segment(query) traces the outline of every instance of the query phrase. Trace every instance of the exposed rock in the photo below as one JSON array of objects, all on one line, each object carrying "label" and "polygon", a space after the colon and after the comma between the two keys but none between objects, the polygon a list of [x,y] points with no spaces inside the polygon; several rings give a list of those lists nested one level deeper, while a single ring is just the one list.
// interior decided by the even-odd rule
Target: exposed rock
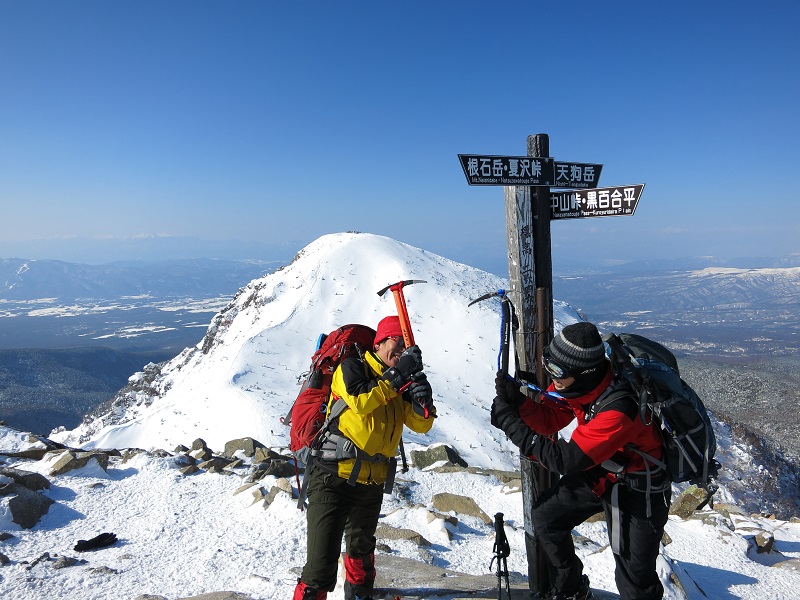
[{"label": "exposed rock", "polygon": [[133,600],[168,600],[165,596],[157,595],[146,594],[142,594],[138,596]]},{"label": "exposed rock", "polygon": [[286,491],[277,486],[273,486],[269,491],[267,495],[264,500],[264,508],[266,508],[272,504],[279,494],[287,494]]},{"label": "exposed rock", "polygon": [[179,472],[183,475],[190,475],[195,473],[199,471],[200,470],[196,465],[192,464],[189,465],[180,469]]},{"label": "exposed rock", "polygon": [[261,462],[253,465],[249,480],[257,481],[268,475],[276,477],[291,477],[295,475],[295,468],[293,464],[283,457],[270,459],[265,462]]},{"label": "exposed rock", "polygon": [[207,461],[212,459],[214,455],[210,449],[206,448],[198,448],[192,450],[189,454],[189,456],[200,461]]},{"label": "exposed rock", "polygon": [[714,503],[713,509],[726,517],[730,519],[732,514],[736,514],[738,515],[745,516],[745,511],[739,507],[728,503]]},{"label": "exposed rock", "polygon": [[86,466],[91,460],[95,460],[100,467],[105,471],[107,469],[109,458],[108,454],[102,451],[89,451],[85,452],[79,451],[64,451],[51,467],[50,476],[56,476]]},{"label": "exposed rock", "polygon": [[291,496],[293,493],[293,489],[291,484],[289,480],[285,478],[278,478],[275,483],[275,487],[284,492],[285,492]]},{"label": "exposed rock", "polygon": [[201,469],[214,473],[220,473],[231,461],[225,458],[219,457],[213,457],[207,460],[206,460],[198,465],[197,466]]},{"label": "exposed rock", "polygon": [[772,552],[774,545],[774,536],[771,532],[761,531],[753,537],[757,553],[768,553]]},{"label": "exposed rock", "polygon": [[429,523],[437,519],[442,519],[447,523],[453,526],[458,526],[458,520],[457,516],[449,515],[433,511],[427,511],[427,520]]},{"label": "exposed rock", "polygon": [[256,503],[261,502],[266,498],[267,494],[267,490],[263,487],[259,486],[251,491],[251,494],[254,499],[251,505]]},{"label": "exposed rock", "polygon": [[253,457],[254,462],[267,462],[273,459],[278,458],[284,458],[278,453],[274,451],[264,447],[259,446],[255,448],[255,451]]},{"label": "exposed rock", "polygon": [[423,450],[415,450],[411,451],[411,459],[414,466],[420,469],[424,469],[436,463],[443,462],[466,468],[468,465],[454,449],[444,444],[437,444],[429,447]]},{"label": "exposed rock", "polygon": [[[496,574],[490,573],[478,575],[467,574],[424,563],[413,559],[389,555],[382,555],[375,563],[377,574],[375,585],[389,597],[408,594],[408,590],[413,590],[418,597],[431,598],[444,595],[451,598],[497,597],[498,580]],[[513,598],[528,597],[527,577],[515,572],[510,572],[509,577]],[[484,592],[488,591],[491,595],[477,592]]]},{"label": "exposed rock", "polygon": [[426,547],[431,546],[431,543],[420,534],[410,529],[396,528],[379,522],[375,535],[377,538],[393,540],[408,540],[413,542],[418,546],[422,546]]},{"label": "exposed rock", "polygon": [[126,463],[130,460],[141,454],[146,452],[145,450],[136,448],[128,448],[123,451],[122,456],[122,464]]},{"label": "exposed rock", "polygon": [[52,565],[50,566],[54,569],[60,569],[75,566],[80,564],[84,564],[88,561],[72,557],[62,556],[58,556],[52,560]]},{"label": "exposed rock", "polygon": [[246,457],[254,457],[257,448],[264,448],[264,445],[250,437],[246,437],[227,442],[224,448],[223,455],[228,458],[233,458],[236,453],[242,451]]},{"label": "exposed rock", "polygon": [[191,448],[192,451],[201,450],[208,450],[208,447],[205,441],[201,438],[198,438],[193,441]]},{"label": "exposed rock", "polygon": [[8,564],[9,564],[10,560],[5,554],[1,553],[0,554],[0,566],[4,566]]},{"label": "exposed rock", "polygon": [[706,499],[707,494],[706,490],[693,485],[688,488],[676,498],[672,502],[669,513],[671,515],[676,515],[684,519],[688,519],[702,502]]},{"label": "exposed rock", "polygon": [[4,467],[0,469],[0,475],[4,475],[11,478],[17,483],[33,491],[37,491],[43,489],[49,489],[51,484],[47,478],[38,473],[11,468]]},{"label": "exposed rock", "polygon": [[787,569],[800,572],[800,559],[794,558],[796,559],[791,559],[784,561],[779,562],[774,564],[773,567],[778,568]]},{"label": "exposed rock", "polygon": [[233,493],[233,495],[237,495],[242,492],[247,490],[256,485],[257,485],[256,482],[248,482],[238,487]]},{"label": "exposed rock", "polygon": [[53,500],[20,484],[15,483],[3,488],[4,495],[15,494],[8,502],[8,506],[12,516],[12,521],[25,529],[29,529],[36,525],[41,518],[48,512],[49,508],[54,502]]},{"label": "exposed rock", "polygon": [[103,575],[113,575],[121,573],[119,570],[111,568],[107,566],[99,566],[97,567],[93,567],[86,569],[86,571],[94,574]]},{"label": "exposed rock", "polygon": [[449,493],[440,493],[434,495],[432,499],[433,507],[437,510],[443,512],[448,512],[453,511],[459,514],[467,515],[479,518],[488,525],[492,525],[493,521],[477,504],[472,498]]},{"label": "exposed rock", "polygon": [[589,517],[585,522],[590,523],[601,522],[605,522],[606,518],[606,517],[605,513],[601,511]]}]

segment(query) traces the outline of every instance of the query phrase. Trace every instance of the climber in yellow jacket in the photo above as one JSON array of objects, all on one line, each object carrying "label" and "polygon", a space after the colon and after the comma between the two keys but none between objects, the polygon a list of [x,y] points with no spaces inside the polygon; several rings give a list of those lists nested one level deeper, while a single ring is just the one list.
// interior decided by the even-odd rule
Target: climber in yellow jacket
[{"label": "climber in yellow jacket", "polygon": [[373,349],[361,356],[352,356],[343,360],[333,375],[329,412],[334,402],[346,402],[347,408],[331,424],[312,467],[308,469],[307,559],[292,600],[324,600],[335,587],[342,536],[346,538],[344,600],[371,600],[375,576],[374,555],[376,530],[384,491],[390,492],[396,466],[396,456],[404,426],[418,433],[428,433],[436,416],[431,387],[424,373],[421,352],[417,346],[405,348],[399,318],[391,315],[378,323]]}]

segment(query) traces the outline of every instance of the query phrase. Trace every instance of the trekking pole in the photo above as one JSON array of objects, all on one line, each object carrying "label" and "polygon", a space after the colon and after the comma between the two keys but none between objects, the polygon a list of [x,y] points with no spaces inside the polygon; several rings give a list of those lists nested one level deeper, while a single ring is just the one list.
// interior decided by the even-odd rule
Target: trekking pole
[{"label": "trekking pole", "polygon": [[[403,292],[403,286],[419,283],[427,283],[427,281],[421,280],[405,280],[388,285],[376,293],[382,298],[387,291],[391,290],[394,297],[406,349],[413,346],[415,342],[409,319],[405,300]],[[411,385],[412,381],[407,382],[397,393],[401,393]],[[429,417],[429,412],[427,407],[423,406],[425,419]]]},{"label": "trekking pole", "polygon": [[490,562],[489,569],[492,570],[492,565],[497,559],[496,574],[498,581],[498,600],[502,600],[502,584],[504,578],[505,580],[506,593],[509,600],[511,599],[511,594],[509,578],[509,574],[507,566],[507,558],[510,554],[510,546],[504,530],[503,513],[496,513],[494,521],[495,539],[493,550],[494,555]]}]

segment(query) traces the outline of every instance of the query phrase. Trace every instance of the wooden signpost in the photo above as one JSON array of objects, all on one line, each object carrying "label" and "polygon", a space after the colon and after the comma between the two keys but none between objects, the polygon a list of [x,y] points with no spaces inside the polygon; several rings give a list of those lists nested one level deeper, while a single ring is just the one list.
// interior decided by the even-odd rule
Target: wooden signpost
[{"label": "wooden signpost", "polygon": [[[536,374],[538,387],[545,389],[550,383],[541,361],[542,353],[554,336],[550,220],[588,217],[633,215],[645,184],[597,189],[602,164],[559,162],[549,156],[549,137],[546,133],[527,137],[527,156],[491,156],[458,154],[468,185],[505,185],[505,205],[509,276],[508,296],[517,311],[519,325],[514,342],[521,369]],[[550,587],[547,562],[538,542],[532,524],[531,509],[539,494],[557,482],[558,474],[550,472],[521,454],[523,505],[529,586],[535,597],[543,596]],[[550,187],[568,189],[553,192]]]}]

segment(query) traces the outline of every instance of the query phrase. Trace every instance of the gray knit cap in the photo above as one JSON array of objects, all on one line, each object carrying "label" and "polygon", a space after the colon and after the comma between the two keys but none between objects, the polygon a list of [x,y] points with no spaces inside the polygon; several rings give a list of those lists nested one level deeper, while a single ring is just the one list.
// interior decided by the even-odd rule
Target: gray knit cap
[{"label": "gray knit cap", "polygon": [[580,322],[564,327],[549,345],[548,350],[554,361],[566,367],[571,367],[579,369],[585,369],[595,366],[605,358],[605,351],[602,339],[595,325],[588,322]]}]

